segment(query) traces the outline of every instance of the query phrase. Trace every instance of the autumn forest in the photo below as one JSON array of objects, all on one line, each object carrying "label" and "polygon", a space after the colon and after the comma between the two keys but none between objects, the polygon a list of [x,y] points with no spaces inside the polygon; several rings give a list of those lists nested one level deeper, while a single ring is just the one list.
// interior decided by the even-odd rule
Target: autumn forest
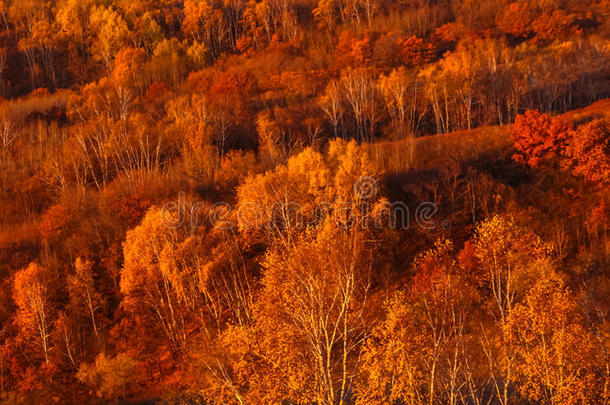
[{"label": "autumn forest", "polygon": [[0,0],[0,404],[279,404],[292,405],[447,404],[610,404],[610,0]]}]

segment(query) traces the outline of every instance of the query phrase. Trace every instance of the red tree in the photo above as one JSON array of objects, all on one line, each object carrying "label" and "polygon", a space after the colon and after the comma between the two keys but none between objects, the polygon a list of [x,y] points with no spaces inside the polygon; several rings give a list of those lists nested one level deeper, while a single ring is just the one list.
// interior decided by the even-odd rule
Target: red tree
[{"label": "red tree", "polygon": [[590,122],[580,127],[572,132],[572,136],[568,145],[565,153],[567,160],[566,164],[570,166],[574,174],[583,177],[588,181],[595,183],[601,183],[606,184],[610,183],[610,129],[608,123],[603,120],[599,119]]},{"label": "red tree", "polygon": [[529,110],[523,115],[517,116],[511,135],[516,152],[513,157],[517,162],[525,163],[534,168],[539,166],[544,161],[559,156],[561,152],[565,147],[569,138],[570,127],[566,122],[558,118],[552,118],[548,115],[535,110]]}]

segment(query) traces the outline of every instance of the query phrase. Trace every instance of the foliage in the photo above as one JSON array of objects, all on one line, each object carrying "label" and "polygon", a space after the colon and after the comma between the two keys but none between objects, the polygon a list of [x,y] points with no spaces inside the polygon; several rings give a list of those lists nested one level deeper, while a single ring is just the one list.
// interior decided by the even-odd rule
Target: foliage
[{"label": "foliage", "polygon": [[102,401],[190,403],[313,403],[317,404],[422,403],[602,403],[610,397],[609,193],[610,173],[610,102],[610,49],[607,0],[551,1],[221,0],[0,0],[0,239],[0,403],[88,403]]}]

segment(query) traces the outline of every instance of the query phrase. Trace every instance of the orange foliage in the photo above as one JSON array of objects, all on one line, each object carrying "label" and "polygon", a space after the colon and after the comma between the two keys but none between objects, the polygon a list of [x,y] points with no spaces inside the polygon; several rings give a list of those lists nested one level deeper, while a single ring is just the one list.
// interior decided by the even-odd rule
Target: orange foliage
[{"label": "orange foliage", "polygon": [[553,14],[545,13],[541,15],[533,21],[532,26],[535,33],[534,42],[545,43],[555,41],[561,41],[566,39],[571,35],[581,32],[573,24],[574,16],[568,15],[562,10],[556,10],[551,13]]},{"label": "orange foliage", "polygon": [[530,35],[532,28],[532,23],[535,19],[535,15],[529,3],[525,1],[511,2],[496,18],[496,26],[503,32],[518,38],[521,37],[527,37]]},{"label": "orange foliage", "polygon": [[68,224],[70,219],[70,212],[68,208],[61,204],[57,204],[52,206],[44,213],[39,225],[39,228],[42,238],[49,238],[58,236],[65,228]]},{"label": "orange foliage", "polygon": [[452,22],[443,25],[435,29],[434,36],[437,40],[444,43],[453,44],[453,45],[457,44],[467,30],[465,26],[460,23],[456,23]]},{"label": "orange foliage", "polygon": [[366,33],[362,39],[355,38],[351,31],[346,30],[341,33],[335,49],[335,65],[337,69],[340,69],[349,66],[365,66],[371,63],[373,50],[370,36]]},{"label": "orange foliage", "polygon": [[0,0],[0,331],[0,403],[56,403],[131,402],[352,405],[361,404],[604,403],[610,396],[609,200],[610,168],[610,102],[598,100],[609,95],[610,43],[607,0],[429,0]]}]

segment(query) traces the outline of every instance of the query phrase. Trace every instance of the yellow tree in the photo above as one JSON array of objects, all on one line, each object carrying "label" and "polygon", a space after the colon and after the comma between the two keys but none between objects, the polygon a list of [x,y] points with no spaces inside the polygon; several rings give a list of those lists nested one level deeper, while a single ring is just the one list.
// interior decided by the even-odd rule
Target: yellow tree
[{"label": "yellow tree", "polygon": [[451,127],[450,110],[452,102],[448,90],[448,85],[446,77],[438,64],[433,64],[419,71],[418,76],[424,83],[424,95],[431,106],[435,121],[437,133],[449,132]]},{"label": "yellow tree", "polygon": [[392,127],[396,131],[399,138],[405,137],[408,133],[412,133],[416,131],[417,127],[416,115],[418,99],[418,88],[414,84],[414,78],[410,77],[405,68],[401,67],[393,70],[387,75],[381,75],[378,84],[387,110],[390,116]]},{"label": "yellow tree", "polygon": [[30,263],[27,267],[18,271],[15,275],[13,290],[13,296],[18,309],[16,313],[16,322],[25,338],[38,335],[36,339],[42,350],[46,364],[49,365],[50,340],[51,308],[49,297],[50,293],[49,288],[49,273],[47,269],[35,263]]},{"label": "yellow tree", "polygon": [[181,151],[188,174],[196,179],[204,181],[211,181],[214,177],[217,165],[219,150],[213,143],[218,132],[215,125],[215,118],[207,98],[199,93],[194,95],[179,97],[169,102],[167,108],[167,114],[170,124],[167,130],[172,138],[177,139],[182,144]]},{"label": "yellow tree", "polygon": [[461,48],[447,55],[440,62],[441,68],[447,84],[452,87],[448,90],[455,95],[461,111],[456,117],[459,121],[459,126],[471,129],[473,120],[473,107],[475,103],[475,88],[478,79],[477,76],[480,72],[479,61],[472,50],[467,48]]},{"label": "yellow tree", "polygon": [[121,273],[120,287],[124,298],[122,304],[125,309],[135,317],[146,317],[154,322],[143,325],[143,332],[150,333],[146,328],[158,325],[174,355],[180,355],[192,336],[212,337],[222,331],[227,323],[245,325],[250,322],[254,281],[246,266],[246,261],[241,252],[241,247],[231,230],[208,227],[209,206],[183,200],[177,210],[172,210],[154,207],[149,210],[139,226],[128,232],[124,246],[124,263]]},{"label": "yellow tree", "polygon": [[321,404],[343,404],[347,401],[357,367],[358,352],[366,333],[365,313],[372,264],[366,234],[358,230],[344,231],[329,218],[317,231],[306,232],[288,246],[278,245],[266,254],[263,265],[263,290],[256,304],[254,317],[258,340],[257,352],[273,371],[258,382],[256,389],[266,395],[265,402],[275,402],[287,398],[300,402],[315,402]]},{"label": "yellow tree", "polygon": [[25,56],[29,71],[32,89],[36,88],[39,83],[39,68],[36,60],[37,52],[35,41],[32,40],[35,32],[35,26],[46,18],[46,14],[50,3],[45,1],[40,2],[32,0],[23,0],[25,1],[13,2],[12,1],[8,9],[8,15],[14,26],[19,39],[18,44],[18,48]]},{"label": "yellow tree", "polygon": [[312,12],[316,21],[320,27],[325,29],[328,35],[329,41],[332,41],[332,35],[338,20],[341,15],[340,9],[341,1],[333,0],[319,0]]},{"label": "yellow tree", "polygon": [[127,24],[123,18],[116,10],[111,7],[98,6],[92,9],[90,15],[90,23],[94,33],[94,38],[92,46],[92,50],[95,58],[103,63],[109,73],[112,69],[115,54],[126,44],[130,34]]},{"label": "yellow tree", "polygon": [[336,139],[339,135],[339,130],[344,114],[344,109],[340,86],[337,80],[332,80],[327,86],[323,94],[318,98],[318,104],[330,122],[333,128],[333,134]]},{"label": "yellow tree", "polygon": [[155,15],[152,11],[144,11],[142,15],[136,19],[135,26],[136,24],[135,34],[137,39],[136,43],[145,49],[150,53],[154,51],[157,46],[164,38],[164,34],[163,30],[156,20]]},{"label": "yellow tree", "polygon": [[55,17],[59,27],[66,36],[75,41],[80,50],[84,54],[87,43],[87,38],[89,30],[89,16],[91,9],[95,4],[95,0],[63,0],[58,3]]},{"label": "yellow tree", "polygon": [[116,401],[122,397],[124,398],[128,389],[137,381],[137,362],[127,354],[121,353],[112,358],[102,352],[96,358],[94,362],[90,364],[82,364],[79,369],[76,377],[82,382],[96,390],[98,396]]},{"label": "yellow tree", "polygon": [[230,37],[230,28],[225,19],[223,9],[213,7],[214,2],[206,0],[188,0],[184,2],[184,13],[183,30],[196,41],[205,44],[206,48],[211,50],[214,56],[218,57],[225,48]]},{"label": "yellow tree", "polygon": [[523,302],[516,306],[509,317],[508,322],[516,344],[516,358],[515,377],[522,395],[530,401],[554,404],[596,403],[603,400],[600,395],[602,385],[597,377],[603,373],[596,363],[596,350],[595,339],[586,328],[576,300],[559,275],[550,270],[548,274],[542,276],[528,293]]},{"label": "yellow tree", "polygon": [[463,271],[452,257],[453,245],[448,241],[439,240],[432,249],[416,257],[413,266],[414,276],[412,286],[407,290],[400,290],[385,303],[385,319],[375,329],[365,347],[363,358],[363,377],[358,386],[358,398],[361,403],[385,403],[399,401],[406,403],[441,403],[456,404],[463,398],[471,397],[474,402],[478,400],[478,386],[472,375],[472,354],[476,341],[467,331],[473,327],[472,310],[479,299],[475,286],[477,281],[473,273]]},{"label": "yellow tree", "polygon": [[309,222],[314,223],[317,204],[327,201],[326,197],[330,187],[330,173],[322,154],[308,148],[300,154],[289,159],[286,165],[278,165],[275,169],[263,174],[247,177],[243,183],[238,188],[237,223],[240,230],[244,235],[250,234],[257,237],[263,236],[269,242],[278,237],[290,239],[293,233],[303,229]]},{"label": "yellow tree", "polygon": [[422,335],[416,329],[415,315],[407,303],[409,299],[407,291],[398,291],[385,302],[385,318],[374,329],[364,345],[361,370],[363,377],[356,387],[358,403],[369,404],[385,404],[389,402],[400,401],[407,404],[416,404],[424,402],[422,388],[424,378],[418,364],[421,357],[420,351]]},{"label": "yellow tree", "polygon": [[[263,288],[254,307],[253,326],[245,331],[256,355],[239,369],[258,370],[247,396],[255,402],[267,403],[287,399],[330,404],[345,403],[350,395],[360,347],[366,332],[365,311],[373,261],[372,248],[375,243],[375,233],[367,227],[377,205],[383,203],[374,179],[378,173],[365,148],[357,145],[355,141],[333,140],[324,155],[309,148],[263,175],[249,176],[238,190],[238,224],[243,236],[248,239],[252,233],[270,246],[263,260]],[[362,182],[363,176],[371,182]]]},{"label": "yellow tree", "polygon": [[191,231],[188,226],[173,227],[172,224],[179,224],[181,213],[168,211],[153,207],[148,212],[140,225],[127,233],[124,249],[124,263],[121,273],[120,289],[123,296],[122,306],[129,312],[149,315],[157,320],[160,330],[167,339],[173,353],[177,354],[184,343],[186,336],[184,307],[178,297],[169,280],[167,272],[162,271],[161,267],[172,253],[176,244],[186,239]]},{"label": "yellow tree", "polygon": [[506,405],[510,399],[510,390],[514,377],[514,368],[515,350],[513,337],[508,319],[516,303],[521,301],[531,285],[536,274],[551,257],[551,248],[532,233],[521,228],[510,218],[495,216],[477,225],[473,242],[474,255],[477,260],[477,270],[483,273],[491,298],[489,312],[495,326],[491,331],[492,336],[483,330],[483,349],[489,361],[491,374],[498,401]]},{"label": "yellow tree", "polygon": [[332,214],[339,223],[343,216],[358,216],[364,202],[371,212],[380,198],[376,177],[381,173],[371,159],[365,147],[357,145],[355,141],[346,141],[338,139],[330,142],[327,154],[323,154],[308,148],[299,154],[290,158],[285,165],[278,165],[275,169],[264,174],[248,177],[238,189],[237,222],[240,230],[245,234],[264,235],[270,243],[275,238],[279,240],[290,240],[291,235],[321,222],[327,215]]},{"label": "yellow tree", "polygon": [[256,121],[256,125],[259,144],[259,155],[263,158],[264,162],[267,166],[272,167],[281,161],[287,154],[284,145],[284,135],[278,123],[273,119],[268,109],[258,114]]},{"label": "yellow tree", "polygon": [[37,83],[35,79],[37,75],[36,71],[37,67],[36,60],[39,54],[42,66],[46,71],[49,79],[53,88],[56,87],[58,79],[56,73],[55,56],[60,46],[61,37],[57,27],[52,21],[43,18],[36,20],[28,31],[28,36],[22,38],[19,42],[19,48],[26,54],[30,67],[32,79],[32,84],[34,87]]}]

